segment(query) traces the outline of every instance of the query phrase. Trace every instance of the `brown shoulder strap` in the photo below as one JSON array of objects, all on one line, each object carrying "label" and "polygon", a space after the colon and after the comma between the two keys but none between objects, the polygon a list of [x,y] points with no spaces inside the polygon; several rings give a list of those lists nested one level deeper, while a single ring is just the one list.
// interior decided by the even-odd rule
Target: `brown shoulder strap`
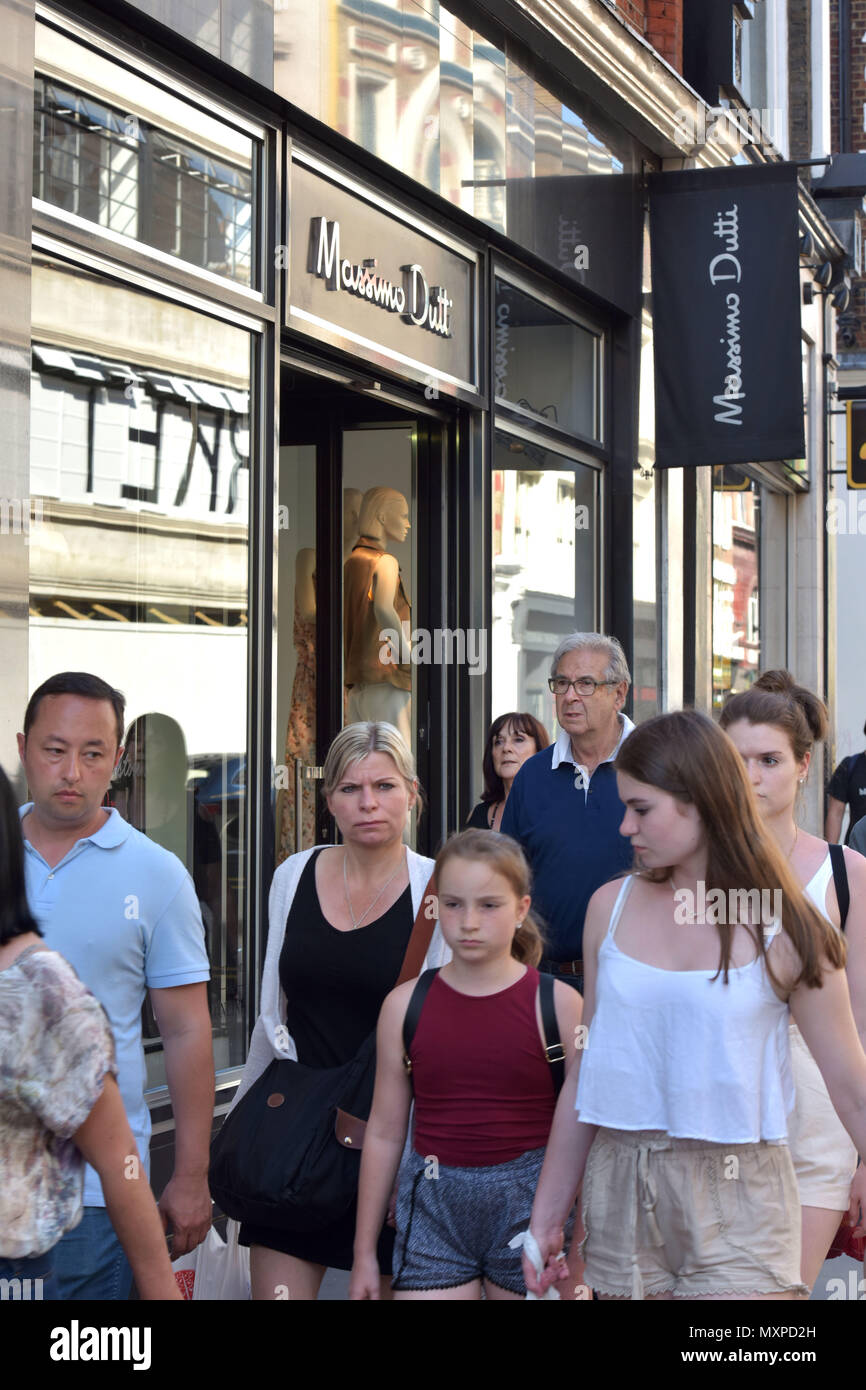
[{"label": "brown shoulder strap", "polygon": [[436,898],[436,888],[434,876],[432,874],[423,894],[406,950],[401,970],[395,986],[419,976],[430,944],[438,915],[438,904]]}]

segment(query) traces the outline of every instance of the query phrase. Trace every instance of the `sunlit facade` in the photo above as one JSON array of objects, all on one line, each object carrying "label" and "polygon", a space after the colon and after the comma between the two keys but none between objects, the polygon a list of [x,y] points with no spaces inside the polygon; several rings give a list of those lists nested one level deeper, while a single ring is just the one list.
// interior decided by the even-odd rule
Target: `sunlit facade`
[{"label": "sunlit facade", "polygon": [[[645,176],[685,161],[708,168],[742,157],[720,137],[686,148],[681,113],[706,117],[706,103],[608,4],[594,4],[591,34],[552,4],[541,43],[529,7],[384,0],[151,0],[127,30],[106,5],[39,6],[38,16],[0,0],[0,17],[19,37],[20,70],[9,79],[12,139],[0,155],[0,229],[11,252],[0,267],[0,323],[10,350],[0,368],[0,414],[6,450],[0,566],[1,763],[18,776],[14,739],[29,692],[59,669],[92,669],[127,694],[128,746],[109,795],[125,816],[187,863],[201,907],[214,979],[209,994],[221,1106],[235,1085],[256,1011],[270,876],[287,853],[335,836],[319,787],[325,750],[346,720],[371,716],[344,598],[371,505],[383,492],[399,522],[380,542],[397,559],[412,659],[377,704],[410,740],[429,803],[411,838],[426,853],[461,824],[480,794],[481,755],[489,720],[512,708],[530,711],[555,733],[547,674],[559,639],[575,629],[615,632],[632,664],[631,714],[638,720],[685,703],[711,711],[768,665],[787,665],[818,687],[826,620],[817,518],[821,515],[829,317],[817,299],[802,312],[807,458],[758,462],[732,474],[655,467],[652,291]],[[146,1018],[149,1100],[166,1146],[172,1134],[160,1041]],[[831,255],[834,239],[807,207],[813,235]]]}]

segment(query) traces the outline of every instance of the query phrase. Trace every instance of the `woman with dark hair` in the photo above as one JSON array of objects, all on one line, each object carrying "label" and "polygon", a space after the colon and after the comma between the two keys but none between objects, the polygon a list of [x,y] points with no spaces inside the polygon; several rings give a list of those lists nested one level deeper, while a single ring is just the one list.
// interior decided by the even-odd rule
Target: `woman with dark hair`
[{"label": "woman with dark hair", "polygon": [[[847,976],[853,1009],[861,1040],[866,1044],[866,863],[853,849],[830,848],[826,841],[805,831],[797,822],[798,794],[807,778],[813,744],[826,738],[828,723],[826,707],[814,693],[797,685],[786,670],[764,672],[750,689],[727,700],[719,722],[741,754],[759,806],[762,821],[791,866],[806,895],[834,928],[844,931],[848,947]],[[811,1289],[846,1209],[858,1234],[866,1234],[866,1169],[857,1167],[857,1153],[832,1103],[816,1063],[795,1023],[790,1030],[792,1068],[797,1101],[789,1121],[789,1143],[799,1188],[802,1211],[802,1279]],[[834,868],[833,854],[842,856]]]},{"label": "woman with dark hair", "polygon": [[742,760],[728,737],[700,712],[684,711],[655,717],[634,730],[615,759],[618,790],[626,810],[619,832],[632,840],[638,871],[601,887],[589,901],[584,938],[586,1042],[562,1087],[530,1225],[545,1265],[540,1280],[526,1261],[528,1287],[534,1291],[568,1275],[560,1258],[564,1223],[581,1186],[587,1282],[602,1298],[793,1299],[801,1294],[801,1222],[796,1178],[787,1145],[787,1117],[794,1103],[788,1035],[789,1012],[812,1050],[836,1108],[858,1147],[866,1153],[866,1060],[853,1019],[845,974],[846,941],[806,897],[786,857],[763,826]]},{"label": "woman with dark hair", "polygon": [[531,713],[509,712],[498,717],[491,726],[486,740],[482,766],[483,770],[484,788],[480,802],[476,805],[467,820],[466,825],[471,828],[499,830],[510,790],[519,769],[528,758],[548,747],[550,740],[545,728]]},{"label": "woman with dark hair", "polygon": [[147,1179],[141,1168],[116,1082],[113,1037],[103,1009],[64,958],[41,943],[41,931],[30,912],[26,897],[22,839],[17,809],[8,780],[0,768],[0,1173],[0,1279],[38,1280],[34,1298],[56,1299],[52,1253],[60,1237],[80,1223],[85,1159],[98,1169],[109,1214],[133,1270],[141,1299],[176,1300],[181,1298],[170,1267],[162,1225]]}]

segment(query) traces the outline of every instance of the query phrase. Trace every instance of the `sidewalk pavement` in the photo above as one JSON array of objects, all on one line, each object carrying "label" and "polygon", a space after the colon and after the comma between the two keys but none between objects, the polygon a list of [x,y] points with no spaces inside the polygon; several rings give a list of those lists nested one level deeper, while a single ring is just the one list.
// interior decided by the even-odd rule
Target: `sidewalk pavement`
[{"label": "sidewalk pavement", "polygon": [[[863,1267],[846,1257],[825,1262],[817,1280],[811,1296],[812,1300],[866,1300],[866,1280]],[[320,1290],[319,1299],[326,1301],[346,1301],[348,1297],[349,1274],[343,1271],[328,1270]]]}]

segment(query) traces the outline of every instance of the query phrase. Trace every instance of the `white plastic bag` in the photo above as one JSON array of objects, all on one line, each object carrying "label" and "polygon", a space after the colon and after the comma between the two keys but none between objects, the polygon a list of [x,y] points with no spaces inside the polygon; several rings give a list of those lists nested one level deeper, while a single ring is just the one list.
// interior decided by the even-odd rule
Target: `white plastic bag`
[{"label": "white plastic bag", "polygon": [[[533,1267],[537,1277],[540,1277],[543,1269],[543,1263],[540,1250],[534,1237],[529,1229],[516,1235],[509,1243],[509,1248],[516,1249],[523,1248]],[[526,1301],[560,1300],[561,1296],[558,1290],[551,1284],[540,1297],[533,1292],[527,1291],[525,1297]]]},{"label": "white plastic bag", "polygon": [[249,1249],[238,1245],[239,1224],[231,1219],[227,1223],[227,1241],[223,1241],[213,1226],[205,1239],[196,1249],[174,1261],[172,1268],[184,1299],[195,1301],[206,1300],[244,1301],[250,1299]]}]

